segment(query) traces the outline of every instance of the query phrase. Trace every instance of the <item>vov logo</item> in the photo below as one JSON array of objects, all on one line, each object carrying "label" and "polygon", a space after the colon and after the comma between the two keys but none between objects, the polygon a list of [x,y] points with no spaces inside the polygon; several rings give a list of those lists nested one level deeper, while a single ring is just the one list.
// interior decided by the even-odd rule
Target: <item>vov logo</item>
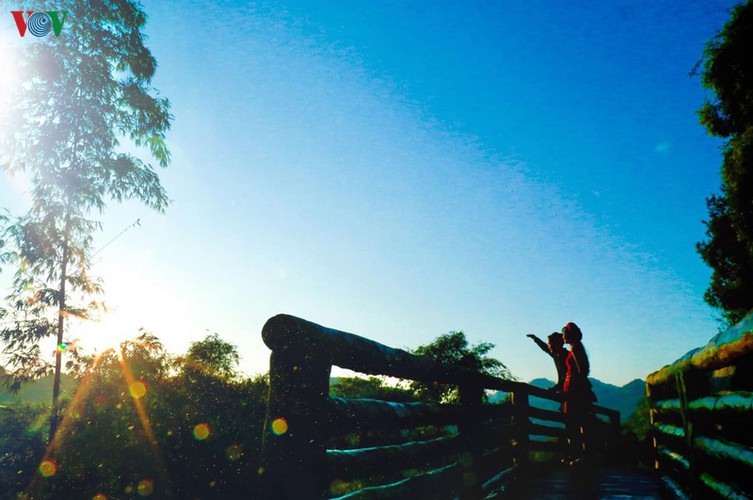
[{"label": "vov logo", "polygon": [[[24,37],[27,31],[37,37],[43,37],[47,35],[52,31],[56,36],[60,36],[68,11],[11,11],[18,30],[21,37]],[[24,19],[24,13],[27,15]]]}]

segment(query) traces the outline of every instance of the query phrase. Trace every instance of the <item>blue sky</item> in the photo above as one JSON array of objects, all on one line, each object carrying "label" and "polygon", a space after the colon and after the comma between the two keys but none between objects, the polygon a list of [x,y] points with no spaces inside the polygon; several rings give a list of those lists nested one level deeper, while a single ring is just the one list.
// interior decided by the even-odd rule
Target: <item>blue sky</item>
[{"label": "blue sky", "polygon": [[[81,326],[80,338],[97,345],[134,334],[138,325],[151,329],[176,353],[211,330],[238,346],[246,373],[265,372],[269,353],[259,337],[264,320],[283,311],[399,347],[414,347],[450,330],[464,330],[470,340],[496,343],[493,353],[522,380],[555,375],[551,363],[524,334],[546,335],[572,320],[582,327],[595,378],[621,385],[665,365],[717,333],[715,313],[701,300],[710,274],[693,247],[704,235],[705,197],[719,189],[720,142],[707,136],[694,114],[706,96],[698,77],[689,77],[708,39],[723,26],[732,2],[463,2],[252,2],[144,1],[150,46],[160,65],[154,84],[171,102],[175,120],[169,140],[174,160],[161,179],[174,203],[163,216],[130,204],[109,207],[98,242],[102,246],[138,218],[142,225],[126,232],[99,254],[95,270],[104,276],[112,314],[99,324]],[[1,206],[23,207],[23,179],[0,179]],[[9,15],[1,30],[15,29]]]}]

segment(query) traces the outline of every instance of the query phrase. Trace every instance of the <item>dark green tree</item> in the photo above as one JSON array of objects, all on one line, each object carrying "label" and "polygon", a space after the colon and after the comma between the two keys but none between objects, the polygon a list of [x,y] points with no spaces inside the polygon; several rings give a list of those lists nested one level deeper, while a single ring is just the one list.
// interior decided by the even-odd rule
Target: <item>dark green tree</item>
[{"label": "dark green tree", "polygon": [[47,408],[38,404],[20,403],[15,405],[4,405],[0,406],[0,463],[0,498],[8,499],[17,498],[37,472],[42,457],[46,447],[46,436],[38,422],[45,420],[45,415],[49,414]]},{"label": "dark green tree", "polygon": [[[12,379],[16,384],[54,370],[53,402],[50,435],[54,434],[58,421],[60,376],[69,316],[87,317],[98,307],[94,300],[101,291],[100,281],[89,275],[93,236],[101,224],[91,217],[102,213],[109,201],[137,200],[161,213],[169,201],[153,166],[125,150],[127,144],[165,168],[171,159],[164,137],[170,125],[169,103],[150,85],[157,65],[146,44],[142,30],[147,18],[136,0],[61,0],[54,5],[57,10],[66,12],[61,33],[23,45],[23,79],[11,98],[13,110],[0,141],[0,162],[9,174],[24,172],[31,182],[31,209],[5,226],[2,261],[14,266],[16,273],[0,339],[4,342]],[[40,349],[40,342],[51,336],[58,340],[53,365]],[[13,5],[19,10],[47,10],[41,2],[24,2]]]},{"label": "dark green tree", "polygon": [[239,363],[240,357],[236,346],[221,339],[218,334],[214,333],[206,336],[203,340],[192,342],[186,355],[183,359],[184,364],[183,369],[184,373],[189,374],[202,373],[222,379],[231,379],[235,377],[236,373],[235,369]]},{"label": "dark green tree", "polygon": [[[486,355],[495,347],[493,343],[483,342],[473,345],[469,344],[464,333],[460,331],[452,331],[438,337],[431,343],[415,348],[411,353],[423,356],[446,365],[461,367],[484,374],[507,379],[512,379],[510,372],[502,362]],[[458,402],[458,395],[457,388],[449,385],[439,384],[429,384],[413,381],[410,385],[411,389],[422,399],[437,402]]]},{"label": "dark green tree", "polygon": [[731,18],[720,32],[708,43],[704,54],[702,78],[703,85],[712,92],[712,100],[706,102],[699,112],[701,122],[711,135],[724,139],[721,194],[709,197],[707,201],[709,217],[706,223],[707,239],[696,246],[703,259],[713,270],[710,284],[705,294],[706,302],[721,310],[722,317],[729,325],[738,322],[753,308],[753,58],[749,52],[753,42],[753,2],[747,1],[732,9]]},{"label": "dark green tree", "polygon": [[330,387],[330,395],[339,397],[350,398],[367,398],[398,402],[409,402],[418,400],[417,395],[412,391],[401,387],[388,385],[382,378],[372,376],[367,378],[361,377],[339,377]]}]

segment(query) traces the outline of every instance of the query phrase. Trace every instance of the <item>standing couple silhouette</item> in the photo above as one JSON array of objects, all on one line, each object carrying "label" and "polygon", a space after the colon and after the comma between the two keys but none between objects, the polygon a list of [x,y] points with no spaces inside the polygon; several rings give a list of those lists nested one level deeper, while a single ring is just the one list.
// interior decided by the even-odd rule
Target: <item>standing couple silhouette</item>
[{"label": "standing couple silhouette", "polygon": [[[527,335],[545,352],[552,357],[557,371],[558,381],[550,390],[563,393],[564,399],[562,409],[565,413],[569,447],[568,456],[564,460],[572,464],[578,462],[590,448],[588,440],[590,436],[589,429],[590,423],[593,418],[592,404],[597,400],[588,377],[590,369],[588,356],[582,342],[582,333],[579,327],[573,322],[569,322],[562,328],[561,332],[554,332],[547,337],[548,344],[533,334]],[[565,344],[570,346],[569,350],[565,348]]]}]

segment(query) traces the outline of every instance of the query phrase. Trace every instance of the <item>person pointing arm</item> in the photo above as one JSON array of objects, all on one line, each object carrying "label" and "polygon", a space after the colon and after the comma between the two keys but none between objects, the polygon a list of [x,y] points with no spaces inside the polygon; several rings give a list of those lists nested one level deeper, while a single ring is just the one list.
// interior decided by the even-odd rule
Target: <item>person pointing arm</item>
[{"label": "person pointing arm", "polygon": [[527,337],[531,338],[542,350],[552,357],[557,373],[557,384],[549,389],[560,393],[563,388],[564,382],[567,372],[567,367],[565,361],[568,355],[568,351],[564,347],[564,343],[562,334],[558,332],[554,332],[547,337],[548,344],[533,334],[527,334]]}]

